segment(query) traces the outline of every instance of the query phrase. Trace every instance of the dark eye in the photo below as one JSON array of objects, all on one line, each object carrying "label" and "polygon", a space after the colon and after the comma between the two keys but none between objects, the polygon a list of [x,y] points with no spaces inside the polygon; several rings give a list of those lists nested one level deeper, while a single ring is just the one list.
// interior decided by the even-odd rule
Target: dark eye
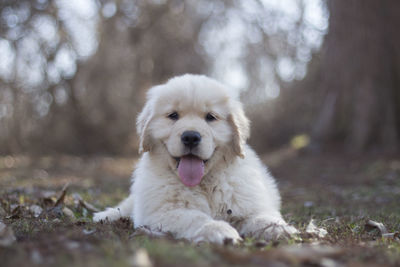
[{"label": "dark eye", "polygon": [[217,120],[217,119],[213,114],[209,113],[207,113],[206,118],[205,116],[206,121],[210,122],[213,121]]},{"label": "dark eye", "polygon": [[167,117],[172,120],[178,120],[179,118],[179,114],[177,112],[174,112],[170,113]]}]

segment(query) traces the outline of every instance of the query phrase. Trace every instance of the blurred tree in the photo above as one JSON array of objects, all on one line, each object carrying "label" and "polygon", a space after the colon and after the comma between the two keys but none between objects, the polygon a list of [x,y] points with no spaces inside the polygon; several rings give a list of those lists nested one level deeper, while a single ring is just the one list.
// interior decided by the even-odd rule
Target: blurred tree
[{"label": "blurred tree", "polygon": [[[132,153],[135,142],[131,140],[135,135],[135,120],[144,100],[144,94],[147,89],[154,84],[165,82],[168,78],[185,73],[204,73],[206,69],[205,56],[195,49],[195,43],[206,18],[199,17],[195,9],[189,6],[185,7],[183,2],[166,1],[162,3],[150,3],[146,1],[123,1],[111,2],[106,0],[103,4],[103,17],[99,24],[99,46],[95,55],[80,65],[80,69],[71,82],[71,92],[70,101],[74,101],[74,123],[71,128],[78,132],[79,138],[74,143],[86,153]],[[107,4],[115,5],[115,14],[107,19]]]},{"label": "blurred tree", "polygon": [[[264,106],[266,99],[278,97],[280,84],[304,77],[312,52],[318,50],[327,26],[322,1],[290,0],[283,2],[271,0],[251,0],[245,1],[212,0],[194,1],[172,0],[5,0],[0,2],[0,153],[36,152],[41,153],[57,152],[68,153],[131,153],[136,140],[134,120],[144,101],[144,93],[150,86],[163,82],[173,76],[185,73],[200,73],[210,75],[239,90],[249,110],[256,105]],[[268,143],[262,135],[256,136],[260,144]],[[278,127],[274,127],[274,135],[280,136]],[[260,110],[256,118],[263,117],[264,110]],[[260,127],[265,129],[264,124],[255,122]]]},{"label": "blurred tree", "polygon": [[207,19],[190,6],[185,7],[182,1],[85,1],[72,3],[67,0],[47,1],[43,0],[0,1],[1,16],[0,33],[0,44],[3,48],[1,68],[0,87],[0,153],[18,153],[24,151],[43,153],[54,152],[81,153],[124,153],[132,151],[136,115],[144,99],[144,91],[153,84],[164,82],[167,78],[184,73],[206,73],[206,56],[201,53],[200,49],[195,49],[202,23]]},{"label": "blurred tree", "polygon": [[334,142],[345,143],[347,148],[352,151],[363,151],[370,148],[399,151],[400,125],[400,38],[399,32],[400,26],[400,1],[394,0],[377,1],[373,0],[351,0],[347,1],[327,1],[330,14],[329,23],[329,30],[321,53],[319,89],[323,90],[323,97],[315,100],[322,100],[318,114],[319,114],[312,131],[315,144],[322,145]]}]

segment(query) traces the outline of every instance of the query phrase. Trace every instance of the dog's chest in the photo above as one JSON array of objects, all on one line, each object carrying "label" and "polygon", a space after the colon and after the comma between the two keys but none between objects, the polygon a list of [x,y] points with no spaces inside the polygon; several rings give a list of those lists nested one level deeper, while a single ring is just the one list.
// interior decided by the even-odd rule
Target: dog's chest
[{"label": "dog's chest", "polygon": [[242,212],[240,212],[236,196],[235,187],[230,181],[224,181],[202,188],[207,192],[205,192],[208,200],[211,212],[211,215],[214,219],[227,221],[231,221],[240,216]]}]

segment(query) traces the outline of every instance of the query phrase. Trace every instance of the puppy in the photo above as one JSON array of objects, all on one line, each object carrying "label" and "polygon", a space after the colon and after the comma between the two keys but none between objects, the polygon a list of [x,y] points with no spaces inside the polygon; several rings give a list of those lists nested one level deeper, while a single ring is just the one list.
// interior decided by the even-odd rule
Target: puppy
[{"label": "puppy", "polygon": [[280,195],[274,180],[255,153],[246,143],[249,136],[249,121],[245,115],[241,104],[229,88],[214,80],[204,76],[187,74],[170,80],[165,84],[151,88],[147,95],[147,101],[137,120],[137,131],[140,138],[139,151],[142,155],[134,172],[130,196],[116,207],[94,214],[94,221],[107,220],[115,220],[121,217],[132,217],[135,227],[147,226],[152,231],[170,232],[178,239],[182,238],[195,242],[209,242],[222,244],[228,240],[236,244],[242,237],[251,236],[258,239],[269,240],[298,233],[296,229],[285,222],[280,213]]}]

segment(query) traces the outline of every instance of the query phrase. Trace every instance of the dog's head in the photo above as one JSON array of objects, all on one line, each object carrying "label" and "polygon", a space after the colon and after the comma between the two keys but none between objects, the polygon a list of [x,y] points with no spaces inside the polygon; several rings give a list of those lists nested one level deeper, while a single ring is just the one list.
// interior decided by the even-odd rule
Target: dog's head
[{"label": "dog's head", "polygon": [[146,103],[137,120],[137,130],[140,138],[139,153],[145,152],[156,153],[166,159],[170,167],[181,179],[186,186],[193,186],[199,184],[203,176],[220,160],[228,155],[244,157],[244,146],[249,135],[249,122],[244,113],[241,103],[233,97],[229,89],[216,81],[204,76],[194,75],[186,75],[170,79],[166,84],[153,87],[149,90]]}]

